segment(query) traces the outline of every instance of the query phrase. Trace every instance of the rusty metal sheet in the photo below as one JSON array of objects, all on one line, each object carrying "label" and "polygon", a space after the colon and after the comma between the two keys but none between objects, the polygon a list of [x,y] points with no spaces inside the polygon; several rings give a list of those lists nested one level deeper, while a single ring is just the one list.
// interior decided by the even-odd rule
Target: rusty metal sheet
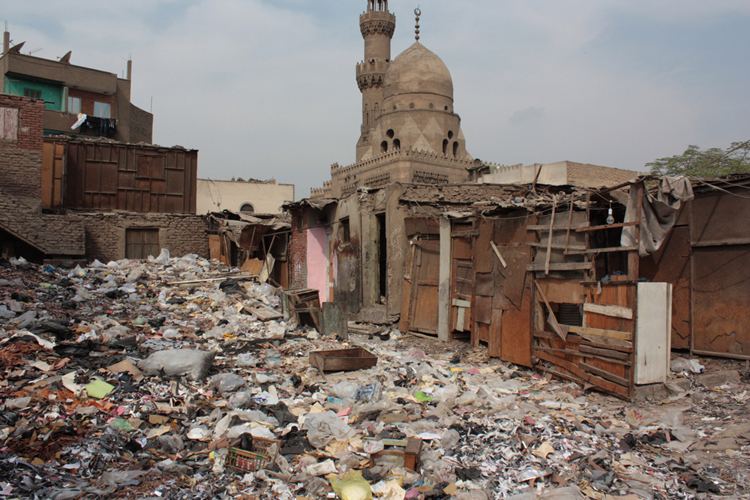
[{"label": "rusty metal sheet", "polygon": [[742,359],[750,359],[750,244],[724,247],[693,248],[693,351],[710,353]]},{"label": "rusty metal sheet", "polygon": [[672,325],[671,343],[673,349],[688,349],[690,345],[690,260],[691,251],[689,229],[685,226],[678,226],[673,229],[660,251],[653,255],[641,259],[639,270],[641,275],[653,282],[666,282],[673,284]]},{"label": "rusty metal sheet", "polygon": [[493,309],[491,322],[489,330],[488,353],[491,358],[502,358],[502,325],[503,309]]},{"label": "rusty metal sheet", "polygon": [[475,289],[474,293],[479,296],[490,297],[495,294],[495,278],[494,274],[490,273],[475,273]]},{"label": "rusty metal sheet", "polygon": [[485,297],[477,296],[475,299],[475,303],[473,311],[473,318],[475,323],[490,324],[492,317],[492,297]]},{"label": "rusty metal sheet", "polygon": [[518,309],[521,305],[521,299],[526,281],[527,273],[526,268],[531,259],[531,249],[525,245],[521,246],[502,246],[498,247],[508,266],[504,268],[496,257],[495,262],[496,289],[495,296],[502,295]]},{"label": "rusty metal sheet", "polygon": [[526,287],[521,296],[521,308],[515,308],[512,307],[503,311],[501,323],[501,359],[516,364],[529,367],[532,367],[532,337],[531,314],[531,291],[529,287]]},{"label": "rusty metal sheet", "polygon": [[408,236],[412,236],[418,234],[439,234],[439,219],[434,217],[433,218],[421,217],[407,217],[404,219],[405,229],[405,234]]},{"label": "rusty metal sheet", "polygon": [[473,251],[472,240],[468,238],[460,237],[452,237],[452,251],[451,256],[453,260],[472,260],[473,255]]},{"label": "rusty metal sheet", "polygon": [[750,239],[750,199],[742,198],[719,192],[699,193],[691,203],[691,239],[693,244],[725,244],[735,242],[742,242],[747,243]]},{"label": "rusty metal sheet", "polygon": [[134,144],[77,142],[72,140],[58,143],[50,140],[49,144],[64,145],[66,177],[64,198],[66,207],[78,209],[109,210],[122,210],[139,212],[196,213],[197,151],[161,148]]},{"label": "rusty metal sheet", "polygon": [[474,250],[474,255],[475,271],[478,273],[488,273],[492,271],[494,264],[495,256],[490,246],[490,242],[493,238],[494,228],[494,223],[490,220],[481,220],[479,224],[479,235],[475,241]]}]

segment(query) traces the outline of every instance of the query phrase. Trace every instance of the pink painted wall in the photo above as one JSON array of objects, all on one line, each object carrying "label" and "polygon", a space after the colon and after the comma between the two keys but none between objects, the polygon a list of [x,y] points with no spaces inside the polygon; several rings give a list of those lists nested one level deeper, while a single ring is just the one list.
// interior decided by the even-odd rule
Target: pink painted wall
[{"label": "pink painted wall", "polygon": [[307,287],[318,290],[321,303],[329,301],[327,277],[328,271],[328,261],[329,239],[324,227],[307,229]]}]

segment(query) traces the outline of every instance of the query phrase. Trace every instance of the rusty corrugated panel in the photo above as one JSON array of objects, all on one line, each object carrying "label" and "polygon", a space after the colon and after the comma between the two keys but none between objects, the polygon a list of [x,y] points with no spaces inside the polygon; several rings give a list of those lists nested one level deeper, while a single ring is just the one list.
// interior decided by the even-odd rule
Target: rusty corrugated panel
[{"label": "rusty corrugated panel", "polygon": [[691,204],[690,233],[692,248],[692,341],[691,348],[693,352],[717,355],[741,359],[750,359],[750,257],[750,203],[745,190],[739,189],[736,193],[731,192],[700,192]]},{"label": "rusty corrugated panel", "polygon": [[195,213],[196,199],[197,151],[178,148],[164,148],[148,145],[140,145],[110,142],[86,141],[70,141],[66,143],[67,166],[65,188],[65,208],[104,211],[118,210],[138,212],[183,213]]},{"label": "rusty corrugated panel", "polygon": [[750,283],[750,244],[723,247],[693,248],[693,352],[712,354],[750,360]]},{"label": "rusty corrugated panel", "polygon": [[673,284],[672,325],[671,341],[673,349],[688,349],[690,345],[690,258],[691,252],[689,226],[676,226],[658,253],[641,259],[640,274],[653,282],[665,282]]}]

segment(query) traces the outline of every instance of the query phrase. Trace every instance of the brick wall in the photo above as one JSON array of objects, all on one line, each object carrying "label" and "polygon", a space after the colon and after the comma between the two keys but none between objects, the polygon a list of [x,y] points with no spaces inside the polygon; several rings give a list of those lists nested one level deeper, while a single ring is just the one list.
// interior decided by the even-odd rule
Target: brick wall
[{"label": "brick wall", "polygon": [[180,256],[193,253],[208,258],[208,242],[206,220],[199,216],[176,214],[107,213],[83,213],[78,215],[84,223],[86,236],[86,253],[88,258],[92,259],[96,258],[104,262],[125,258],[125,236],[128,228],[159,228],[159,239],[160,247],[169,249],[171,256]]},{"label": "brick wall", "polygon": [[[4,140],[0,138],[0,184],[7,193],[33,200],[33,205],[38,208],[41,195],[42,135],[43,129],[42,123],[44,108],[43,101],[22,97],[0,94],[0,110],[9,109],[18,110],[15,140]],[[10,126],[6,120],[6,127]]]},{"label": "brick wall", "polygon": [[290,273],[289,282],[289,288],[294,289],[305,288],[307,284],[307,270],[306,266],[307,250],[307,234],[303,226],[302,216],[296,211],[292,213],[292,226],[290,243],[289,248],[289,260],[290,264],[289,269]]}]

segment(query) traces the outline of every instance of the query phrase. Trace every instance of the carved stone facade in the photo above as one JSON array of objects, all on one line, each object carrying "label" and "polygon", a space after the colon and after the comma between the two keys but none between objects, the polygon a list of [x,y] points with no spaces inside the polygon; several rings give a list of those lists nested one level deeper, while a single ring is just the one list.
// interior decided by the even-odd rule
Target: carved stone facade
[{"label": "carved stone facade", "polygon": [[362,119],[361,132],[356,149],[356,163],[347,167],[331,166],[331,179],[320,188],[312,190],[312,197],[335,197],[346,196],[363,187],[380,188],[394,182],[440,184],[462,182],[468,180],[468,169],[474,165],[474,161],[467,151],[459,116],[454,111],[453,84],[450,72],[441,59],[418,41],[391,61],[391,40],[395,32],[396,18],[389,10],[387,0],[367,0],[367,10],[360,17],[360,28],[364,41],[364,60],[356,65],[356,82],[362,94]]}]

